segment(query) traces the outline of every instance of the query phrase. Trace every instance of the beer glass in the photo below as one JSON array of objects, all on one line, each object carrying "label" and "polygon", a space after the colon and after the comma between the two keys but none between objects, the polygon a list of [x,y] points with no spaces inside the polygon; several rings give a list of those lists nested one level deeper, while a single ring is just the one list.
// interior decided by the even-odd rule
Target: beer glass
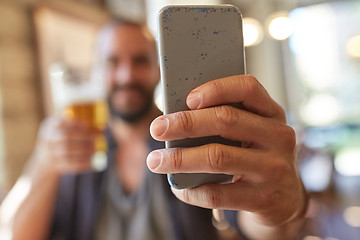
[{"label": "beer glass", "polygon": [[96,134],[95,143],[95,153],[92,160],[92,166],[94,170],[102,170],[106,167],[107,161],[107,154],[106,156],[107,144],[103,131],[105,130],[107,123],[108,115],[106,99],[106,88],[103,75],[101,70],[97,68],[71,68],[61,63],[55,63],[51,65],[49,70],[52,96],[55,113],[65,119],[72,120],[76,120],[88,126]]}]

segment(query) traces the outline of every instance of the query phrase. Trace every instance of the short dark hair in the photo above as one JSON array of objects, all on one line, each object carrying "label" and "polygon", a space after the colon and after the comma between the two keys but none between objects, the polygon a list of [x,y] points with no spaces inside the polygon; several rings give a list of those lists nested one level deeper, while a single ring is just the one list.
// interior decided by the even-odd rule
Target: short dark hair
[{"label": "short dark hair", "polygon": [[99,52],[101,48],[102,42],[103,44],[103,39],[106,35],[105,32],[110,31],[115,28],[121,26],[130,26],[135,27],[141,29],[146,37],[151,41],[154,46],[155,56],[156,60],[158,58],[157,53],[157,48],[155,39],[153,35],[147,26],[146,22],[134,21],[129,20],[116,16],[111,16],[99,29],[95,47],[96,58],[100,55]]}]

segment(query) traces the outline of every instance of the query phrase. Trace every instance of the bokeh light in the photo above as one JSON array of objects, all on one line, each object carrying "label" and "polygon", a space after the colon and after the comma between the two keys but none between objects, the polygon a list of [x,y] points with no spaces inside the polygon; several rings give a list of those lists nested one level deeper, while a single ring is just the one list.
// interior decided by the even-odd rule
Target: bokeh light
[{"label": "bokeh light", "polygon": [[258,44],[262,41],[263,37],[263,32],[261,24],[259,21],[253,18],[244,18],[243,21],[243,30],[244,40],[244,44],[246,47],[253,46],[257,45]]},{"label": "bokeh light", "polygon": [[353,227],[360,227],[360,207],[358,206],[353,206],[346,208],[344,211],[343,216],[346,223]]},{"label": "bokeh light", "polygon": [[305,104],[303,104],[300,110],[300,114],[304,122],[310,125],[315,126],[323,126],[334,123],[337,121],[340,115],[340,105],[338,101],[334,96],[325,93],[321,93],[315,95],[308,100]]},{"label": "bokeh light", "polygon": [[268,29],[270,35],[273,39],[280,40],[284,40],[290,37],[294,31],[294,24],[292,20],[288,17],[288,13],[286,12],[279,12],[270,16],[269,20]]},{"label": "bokeh light", "polygon": [[344,149],[337,152],[335,157],[335,161],[334,163],[336,171],[342,175],[347,176],[360,176],[360,149],[358,148],[347,148],[349,149]]},{"label": "bokeh light", "polygon": [[349,40],[346,47],[348,53],[351,57],[360,58],[360,35],[357,35],[353,37],[349,39]]}]

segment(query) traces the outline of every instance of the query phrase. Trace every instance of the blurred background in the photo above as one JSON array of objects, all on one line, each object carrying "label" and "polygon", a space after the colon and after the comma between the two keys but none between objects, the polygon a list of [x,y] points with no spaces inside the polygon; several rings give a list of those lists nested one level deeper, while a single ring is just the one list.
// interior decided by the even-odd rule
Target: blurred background
[{"label": "blurred background", "polygon": [[111,13],[133,21],[146,21],[156,37],[157,13],[164,5],[177,3],[198,4],[230,3],[238,6],[244,17],[244,38],[246,45],[247,71],[259,79],[267,89],[272,97],[284,107],[288,115],[288,121],[297,133],[299,171],[304,183],[311,196],[306,225],[303,230],[302,240],[360,240],[360,0],[340,0],[336,1],[322,0],[200,0],[194,1],[156,0],[0,0],[0,202],[16,181],[30,155],[35,142],[39,124],[44,117],[53,113],[48,75],[48,71],[51,64],[59,61],[75,68],[88,66],[93,62],[92,53],[97,30]]}]

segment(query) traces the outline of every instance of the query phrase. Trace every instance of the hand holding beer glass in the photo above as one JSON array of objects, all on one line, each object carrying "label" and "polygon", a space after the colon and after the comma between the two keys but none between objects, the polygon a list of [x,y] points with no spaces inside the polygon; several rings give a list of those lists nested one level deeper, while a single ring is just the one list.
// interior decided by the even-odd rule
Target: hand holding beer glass
[{"label": "hand holding beer glass", "polygon": [[106,87],[103,81],[103,76],[100,70],[96,69],[71,69],[60,63],[55,63],[50,68],[50,77],[53,101],[55,112],[63,118],[67,120],[75,120],[89,127],[96,135],[95,142],[95,153],[92,159],[92,166],[94,170],[101,170],[105,168],[107,163],[107,143],[104,135],[104,131],[107,125],[108,114],[106,100]]}]

